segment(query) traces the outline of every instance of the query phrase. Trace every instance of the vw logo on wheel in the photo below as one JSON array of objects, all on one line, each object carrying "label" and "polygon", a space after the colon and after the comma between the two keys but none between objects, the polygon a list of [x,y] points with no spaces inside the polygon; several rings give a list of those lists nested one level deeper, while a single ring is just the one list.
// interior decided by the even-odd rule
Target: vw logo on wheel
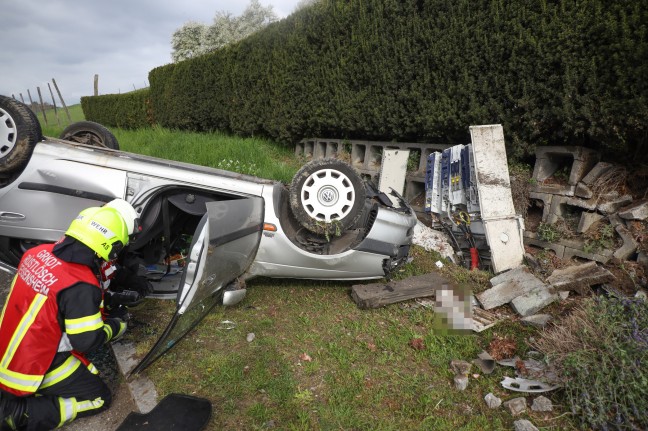
[{"label": "vw logo on wheel", "polygon": [[325,186],[319,190],[319,200],[321,204],[328,207],[335,204],[338,200],[338,193],[336,189],[330,186]]},{"label": "vw logo on wheel", "polygon": [[331,202],[333,201],[335,197],[333,192],[330,190],[326,190],[322,193],[322,197],[323,201],[327,202]]}]

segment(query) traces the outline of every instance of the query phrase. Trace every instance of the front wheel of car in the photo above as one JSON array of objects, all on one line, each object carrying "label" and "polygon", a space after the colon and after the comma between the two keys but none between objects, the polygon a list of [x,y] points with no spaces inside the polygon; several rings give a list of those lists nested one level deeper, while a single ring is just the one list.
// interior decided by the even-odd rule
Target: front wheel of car
[{"label": "front wheel of car", "polygon": [[310,162],[302,167],[293,178],[290,188],[290,204],[294,215],[301,225],[313,233],[327,235],[338,235],[355,224],[362,211],[366,194],[363,182],[359,175],[351,166],[344,162],[336,159],[323,159]]},{"label": "front wheel of car", "polygon": [[27,105],[5,96],[0,96],[0,173],[13,173],[23,168],[27,162],[35,146],[42,138],[42,132],[40,124],[37,118]]},{"label": "front wheel of car", "polygon": [[59,138],[70,141],[88,145],[113,149],[118,150],[119,146],[117,139],[108,129],[99,123],[88,121],[80,121],[70,125],[64,129]]}]

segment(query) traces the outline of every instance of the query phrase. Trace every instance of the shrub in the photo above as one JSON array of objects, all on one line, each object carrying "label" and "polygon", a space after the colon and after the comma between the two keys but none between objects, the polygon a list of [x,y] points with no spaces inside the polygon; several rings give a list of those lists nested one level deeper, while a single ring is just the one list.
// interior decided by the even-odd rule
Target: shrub
[{"label": "shrub", "polygon": [[544,333],[539,341],[534,344],[536,348],[546,354],[550,363],[555,369],[564,386],[565,394],[573,413],[579,417],[582,425],[598,429],[648,429],[648,390],[648,302],[637,299],[597,298],[586,300],[582,307],[578,308],[558,325]]}]

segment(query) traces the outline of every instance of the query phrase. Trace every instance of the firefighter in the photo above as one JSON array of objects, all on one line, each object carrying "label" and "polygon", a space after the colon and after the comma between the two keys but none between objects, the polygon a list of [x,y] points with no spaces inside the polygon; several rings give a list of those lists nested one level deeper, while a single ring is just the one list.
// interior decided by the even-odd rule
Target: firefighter
[{"label": "firefighter", "polygon": [[99,280],[101,263],[113,260],[128,243],[129,237],[128,224],[116,209],[109,207],[93,207],[82,211],[70,225],[63,238],[54,244],[44,244],[25,251],[19,265],[3,310],[0,324],[0,429],[47,430],[62,426],[76,418],[96,414],[108,408],[111,402],[111,392],[99,377],[96,369],[83,354],[121,336],[126,330],[126,322],[118,318],[104,318],[102,314],[103,296]]}]

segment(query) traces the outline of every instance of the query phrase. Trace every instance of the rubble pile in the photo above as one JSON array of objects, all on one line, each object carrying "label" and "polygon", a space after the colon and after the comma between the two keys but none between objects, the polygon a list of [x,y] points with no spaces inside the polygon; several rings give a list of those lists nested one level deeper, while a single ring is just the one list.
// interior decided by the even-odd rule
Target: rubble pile
[{"label": "rubble pile", "polygon": [[[599,152],[582,147],[556,147],[548,146],[537,148],[530,196],[531,208],[540,209],[540,214],[528,216],[524,240],[525,245],[552,250],[560,260],[578,257],[606,264],[610,259],[647,261],[648,257],[643,250],[637,249],[640,245],[633,230],[635,224],[643,224],[648,218],[648,200],[634,201],[624,186],[624,170],[610,163],[601,162]],[[560,231],[554,238],[542,232],[543,226],[565,224],[571,232]],[[595,229],[608,229],[609,233],[602,239]]]}]

